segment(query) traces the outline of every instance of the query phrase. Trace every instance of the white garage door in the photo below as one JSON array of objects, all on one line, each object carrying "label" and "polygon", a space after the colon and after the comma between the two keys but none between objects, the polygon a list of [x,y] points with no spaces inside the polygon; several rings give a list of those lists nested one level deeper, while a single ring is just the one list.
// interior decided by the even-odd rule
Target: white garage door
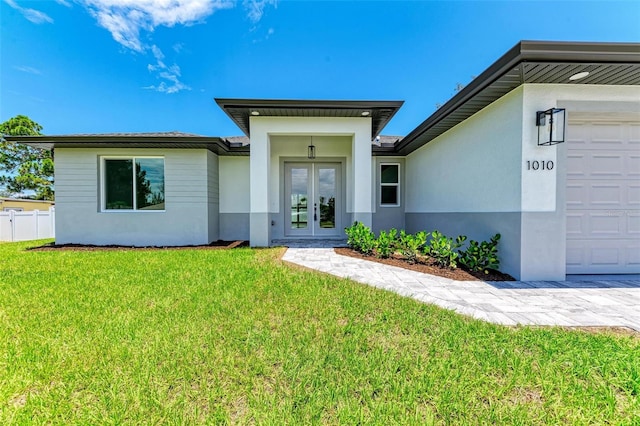
[{"label": "white garage door", "polygon": [[625,117],[620,114],[611,116],[570,117],[567,136],[567,274],[640,273],[640,119],[638,115]]}]

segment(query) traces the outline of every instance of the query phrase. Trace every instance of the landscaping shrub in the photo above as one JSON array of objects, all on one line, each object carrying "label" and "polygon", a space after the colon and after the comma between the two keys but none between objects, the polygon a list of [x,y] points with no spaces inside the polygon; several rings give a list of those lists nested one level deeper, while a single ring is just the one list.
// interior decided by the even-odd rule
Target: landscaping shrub
[{"label": "landscaping shrub", "polygon": [[348,238],[347,243],[349,247],[366,255],[371,255],[376,245],[376,238],[370,228],[360,222],[356,221],[351,227],[345,228],[345,232]]},{"label": "landscaping shrub", "polygon": [[457,263],[456,261],[459,255],[456,250],[462,246],[467,237],[465,236],[459,236],[455,239],[447,237],[438,231],[433,231],[428,244],[424,246],[424,253],[434,259],[437,265],[444,268],[449,268],[453,269],[457,267]]},{"label": "landscaping shrub", "polygon": [[375,252],[377,257],[382,258],[388,258],[395,252],[397,244],[397,230],[394,228],[387,233],[386,231],[381,231],[379,236],[376,242]]},{"label": "landscaping shrub", "polygon": [[472,240],[469,242],[469,246],[466,250],[460,251],[460,263],[472,272],[483,272],[488,275],[489,269],[498,270],[499,266],[499,260],[497,256],[497,245],[501,236],[499,233],[490,238],[489,242],[485,241],[479,242]]},{"label": "landscaping shrub", "polygon": [[415,234],[408,234],[402,229],[400,233],[399,243],[399,247],[402,254],[405,259],[410,263],[415,263],[417,259],[417,255],[420,253],[420,249],[423,247],[426,242],[427,236],[426,232],[422,231]]}]

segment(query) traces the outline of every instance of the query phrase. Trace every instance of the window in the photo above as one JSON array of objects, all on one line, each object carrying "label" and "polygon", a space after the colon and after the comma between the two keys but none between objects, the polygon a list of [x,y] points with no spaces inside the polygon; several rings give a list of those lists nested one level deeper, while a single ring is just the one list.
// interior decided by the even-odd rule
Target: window
[{"label": "window", "polygon": [[399,164],[384,164],[380,164],[380,206],[400,206],[399,179],[400,175],[399,170]]},{"label": "window", "polygon": [[5,212],[13,211],[18,212],[22,212],[23,210],[23,208],[17,207],[6,207],[2,210]]},{"label": "window", "polygon": [[164,165],[164,158],[152,157],[136,157],[134,158],[103,158],[102,193],[102,210],[165,210]]}]

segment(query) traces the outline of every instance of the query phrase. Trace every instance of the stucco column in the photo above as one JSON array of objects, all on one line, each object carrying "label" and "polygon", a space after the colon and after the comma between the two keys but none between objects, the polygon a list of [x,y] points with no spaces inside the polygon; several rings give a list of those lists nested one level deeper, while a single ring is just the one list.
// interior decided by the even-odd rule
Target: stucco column
[{"label": "stucco column", "polygon": [[269,197],[269,176],[270,156],[269,135],[264,131],[252,131],[250,143],[250,245],[253,247],[268,247],[270,243]]},{"label": "stucco column", "polygon": [[372,226],[372,183],[371,154],[372,150],[371,141],[371,118],[364,119],[353,137],[352,150],[352,160],[354,181],[353,196],[353,220],[358,221],[370,227]]}]

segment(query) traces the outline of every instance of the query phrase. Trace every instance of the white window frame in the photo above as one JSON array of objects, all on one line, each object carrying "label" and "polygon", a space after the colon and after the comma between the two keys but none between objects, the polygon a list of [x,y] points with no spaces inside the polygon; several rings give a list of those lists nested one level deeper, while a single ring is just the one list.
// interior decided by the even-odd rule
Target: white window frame
[{"label": "white window frame", "polygon": [[[398,162],[381,162],[378,167],[379,179],[379,191],[378,189],[379,197],[379,207],[383,208],[388,207],[397,207],[401,206],[401,164]],[[382,204],[382,186],[393,186],[397,187],[397,202],[394,204]],[[397,183],[382,183],[382,166],[390,166],[397,166]]]},{"label": "white window frame", "polygon": [[[101,193],[100,200],[100,212],[105,213],[161,213],[166,212],[166,209],[160,210],[148,210],[136,209],[136,196],[137,188],[135,176],[135,166],[133,168],[132,181],[133,179],[133,199],[134,209],[106,209],[106,192],[105,188],[106,176],[105,177],[106,170],[105,161],[117,159],[124,160],[132,160],[135,165],[136,159],[163,159],[163,173],[165,169],[166,161],[164,156],[134,155],[124,155],[116,156],[101,156],[100,159],[100,189]],[[165,209],[166,207],[166,194],[165,196]]]}]

